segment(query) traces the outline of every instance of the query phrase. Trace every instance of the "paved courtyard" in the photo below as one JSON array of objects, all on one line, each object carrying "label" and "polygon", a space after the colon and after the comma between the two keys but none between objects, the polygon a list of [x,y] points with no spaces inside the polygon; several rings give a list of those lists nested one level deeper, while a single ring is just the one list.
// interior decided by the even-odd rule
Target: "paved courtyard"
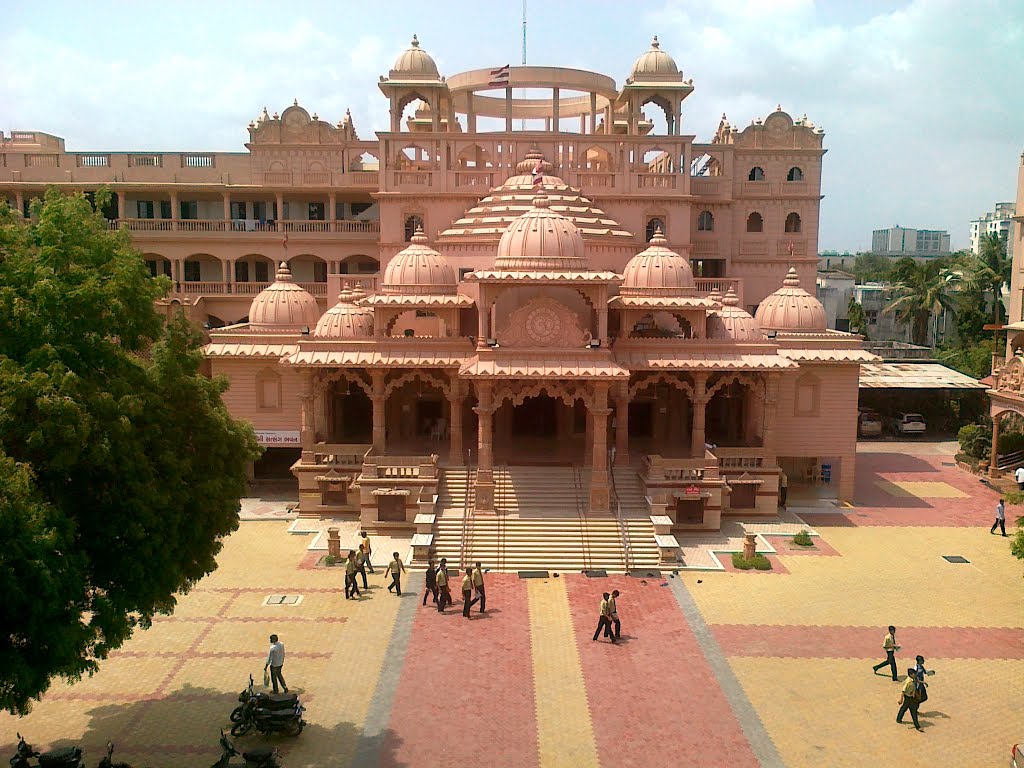
[{"label": "paved courtyard", "polygon": [[[895,444],[859,454],[856,506],[805,517],[819,536],[814,551],[792,551],[783,536],[774,538],[773,572],[685,572],[678,577],[589,579],[577,574],[530,581],[503,574],[488,575],[488,613],[465,620],[457,605],[443,616],[420,605],[415,574],[401,600],[386,592],[379,571],[366,598],[344,601],[339,570],[314,569],[308,536],[288,534],[289,519],[269,513],[243,525],[226,543],[217,571],[181,600],[177,611],[137,636],[102,664],[98,674],[71,686],[57,684],[27,718],[0,717],[0,758],[11,755],[16,729],[38,746],[79,742],[93,766],[108,738],[118,744],[117,756],[140,768],[208,766],[218,757],[217,736],[250,673],[260,678],[269,632],[277,632],[288,649],[284,676],[306,705],[307,730],[297,739],[275,738],[284,766],[615,766],[981,766],[1006,765],[1011,743],[1024,740],[1024,598],[1021,563],[1011,558],[1006,539],[988,534],[995,494],[927,446]],[[871,670],[890,622],[898,627],[900,677],[919,653],[935,671],[921,716],[924,733],[894,722],[900,685]],[[621,590],[622,644],[591,641],[601,591]],[[297,605],[263,605],[267,595],[301,595]],[[963,555],[970,564],[949,564],[942,555]],[[263,743],[262,736],[247,736],[240,745]]]}]

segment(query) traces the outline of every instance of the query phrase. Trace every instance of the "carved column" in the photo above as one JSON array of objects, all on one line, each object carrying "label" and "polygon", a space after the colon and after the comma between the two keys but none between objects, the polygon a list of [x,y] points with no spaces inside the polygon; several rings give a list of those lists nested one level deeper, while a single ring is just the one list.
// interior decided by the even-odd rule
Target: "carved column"
[{"label": "carved column", "polygon": [[372,426],[372,440],[374,452],[378,454],[385,453],[386,428],[385,421],[385,407],[386,399],[384,378],[386,373],[381,369],[370,370],[371,378]]},{"label": "carved column", "polygon": [[592,466],[593,441],[593,409],[588,406],[585,416],[585,429],[584,466]]},{"label": "carved column", "polygon": [[314,414],[313,373],[312,369],[306,369],[303,373],[303,390],[301,396],[301,419],[300,438],[303,454],[308,454],[311,461],[315,441],[314,424]]},{"label": "carved column", "polygon": [[25,202],[23,193],[20,191],[15,191],[15,203],[17,210],[18,215],[27,218],[29,217],[25,213],[25,207],[24,209]]},{"label": "carved column", "polygon": [[767,375],[763,414],[762,445],[764,453],[764,463],[767,466],[773,465],[777,462],[776,449],[775,425],[777,414],[779,379],[779,374],[773,373]]},{"label": "carved column", "polygon": [[284,197],[283,192],[275,193],[276,216],[278,223],[278,231],[283,231],[284,227],[280,222],[284,221]]},{"label": "carved column", "polygon": [[705,433],[705,418],[706,406],[709,399],[706,389],[708,375],[704,373],[699,373],[694,375],[695,381],[693,399],[693,417],[690,452],[691,457],[700,458],[704,457],[706,440]]},{"label": "carved column", "polygon": [[462,417],[463,413],[464,395],[462,388],[462,382],[453,374],[453,378],[449,397],[450,413],[449,425],[450,439],[449,463],[453,465],[460,465],[464,462],[463,451],[463,424]]},{"label": "carved column", "polygon": [[127,203],[126,194],[123,190],[116,193],[117,197],[118,211],[118,219],[123,221],[126,217]]},{"label": "carved column", "polygon": [[619,395],[616,401],[616,464],[622,466],[627,465],[629,461],[629,401],[628,384],[623,384],[620,389]]},{"label": "carved column", "polygon": [[337,200],[336,192],[330,192],[328,196],[328,208],[326,217],[327,221],[332,222],[336,220]]},{"label": "carved column", "polygon": [[478,405],[474,409],[478,416],[478,465],[475,489],[475,509],[483,511],[490,511],[494,509],[494,492],[492,446],[493,438],[493,416],[495,409],[491,382],[481,381],[476,384]]},{"label": "carved column", "polygon": [[222,210],[223,214],[223,218],[226,222],[231,220],[231,199],[230,192],[226,191],[222,193],[222,201],[223,205]]},{"label": "carved column", "polygon": [[990,459],[989,476],[994,478],[999,476],[998,463],[998,449],[1001,415],[996,415],[992,417],[993,426],[992,433]]},{"label": "carved column", "polygon": [[608,417],[612,411],[607,407],[609,383],[605,382],[595,382],[592,415],[592,432],[593,440],[590,503],[590,512],[606,512],[609,508],[609,480],[607,458],[607,431]]}]

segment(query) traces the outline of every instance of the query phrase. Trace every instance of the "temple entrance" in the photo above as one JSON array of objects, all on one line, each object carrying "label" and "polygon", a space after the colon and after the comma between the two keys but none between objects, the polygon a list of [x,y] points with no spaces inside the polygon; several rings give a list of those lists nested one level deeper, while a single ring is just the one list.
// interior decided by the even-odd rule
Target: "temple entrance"
[{"label": "temple entrance", "polygon": [[428,437],[435,436],[439,438],[447,437],[447,422],[444,411],[444,404],[440,397],[433,399],[421,399],[416,402],[416,413],[417,437]]},{"label": "temple entrance", "polygon": [[512,434],[516,437],[553,437],[557,435],[558,427],[558,420],[557,407],[560,402],[546,395],[542,395],[535,397],[527,397],[522,404],[514,407],[512,419]]},{"label": "temple entrance", "polygon": [[372,403],[362,388],[350,384],[347,389],[341,389],[334,400],[332,432],[332,441],[342,443],[370,443],[372,439]]},{"label": "temple entrance", "polygon": [[630,438],[649,438],[653,437],[653,421],[654,401],[635,400],[629,403],[628,422]]},{"label": "temple entrance", "polygon": [[698,525],[703,523],[705,502],[704,498],[699,496],[692,498],[677,498],[675,506],[676,518],[676,523],[682,525]]}]

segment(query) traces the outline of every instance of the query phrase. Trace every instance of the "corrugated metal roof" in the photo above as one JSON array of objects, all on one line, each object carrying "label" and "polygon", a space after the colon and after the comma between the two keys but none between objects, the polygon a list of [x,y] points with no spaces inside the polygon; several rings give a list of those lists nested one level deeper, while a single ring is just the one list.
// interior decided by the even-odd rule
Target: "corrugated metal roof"
[{"label": "corrugated metal roof", "polygon": [[860,389],[966,389],[985,390],[989,388],[982,382],[937,363],[903,363],[882,362],[861,364],[859,385]]}]

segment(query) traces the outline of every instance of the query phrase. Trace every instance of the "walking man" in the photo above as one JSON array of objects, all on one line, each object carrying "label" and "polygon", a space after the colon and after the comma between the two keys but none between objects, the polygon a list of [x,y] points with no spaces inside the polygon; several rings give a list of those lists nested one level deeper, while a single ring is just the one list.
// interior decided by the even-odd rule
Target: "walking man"
[{"label": "walking man", "polygon": [[360,596],[356,579],[357,567],[355,557],[355,550],[350,550],[347,556],[345,567],[345,599],[351,599]]},{"label": "walking man", "polygon": [[355,560],[358,574],[361,574],[363,585],[363,589],[368,591],[368,586],[366,568],[367,557],[363,546],[361,543],[356,554]]},{"label": "walking man", "polygon": [[780,469],[779,478],[779,505],[784,509],[786,509],[788,494],[788,476],[784,471]]},{"label": "walking man", "polygon": [[265,671],[269,668],[274,693],[279,694],[279,683],[285,694],[289,691],[282,674],[282,670],[285,657],[285,649],[283,644],[279,640],[278,635],[272,633],[269,638],[271,643],[265,667]]},{"label": "walking man", "polygon": [[462,582],[463,610],[463,617],[470,618],[470,608],[479,601],[479,598],[473,598],[473,568],[466,567],[465,574]]},{"label": "walking man", "polygon": [[621,624],[617,614],[617,598],[621,593],[617,590],[613,590],[609,599],[608,612],[610,623],[608,629],[611,630],[612,624],[614,626],[613,636],[617,642],[621,636]]},{"label": "walking man", "polygon": [[375,571],[372,565],[372,550],[370,540],[365,530],[360,532],[361,544],[365,552],[367,568],[371,574],[375,574]]},{"label": "walking man", "polygon": [[918,710],[919,704],[917,682],[917,676],[913,668],[909,668],[907,679],[903,687],[901,697],[899,701],[901,705],[896,720],[897,723],[902,723],[904,714],[909,710],[915,727],[918,731],[922,730],[918,718]]},{"label": "walking man", "polygon": [[428,595],[432,595],[434,604],[437,604],[438,600],[437,571],[432,559],[428,561],[428,567],[425,576],[425,589],[422,604],[425,607]]},{"label": "walking man", "polygon": [[1019,466],[1015,471],[1015,479],[1018,485],[1019,490],[1024,491],[1024,466]]},{"label": "walking man", "polygon": [[917,654],[916,659],[916,664],[914,670],[917,677],[918,687],[918,701],[919,705],[928,700],[927,685],[925,681],[926,675],[935,674],[925,669],[924,664],[925,660],[923,656]]},{"label": "walking man", "polygon": [[893,681],[898,681],[897,668],[894,655],[900,648],[895,641],[895,636],[896,628],[890,625],[883,642],[883,648],[886,653],[886,660],[872,667],[876,675],[879,670],[887,665],[890,667]]},{"label": "walking man", "polygon": [[436,583],[440,594],[438,604],[437,611],[443,613],[445,606],[452,603],[446,559],[442,558],[436,574]]},{"label": "walking man", "polygon": [[401,574],[405,572],[404,564],[401,561],[398,552],[393,552],[393,558],[386,567],[385,576],[390,571],[392,582],[388,587],[389,592],[394,591],[397,596],[401,596]]},{"label": "walking man", "polygon": [[610,637],[612,643],[617,642],[614,636],[611,632],[611,625],[609,613],[609,605],[610,593],[603,593],[603,598],[599,607],[599,622],[592,639],[596,642],[603,629],[606,635]]},{"label": "walking man", "polygon": [[1000,527],[1003,538],[1007,536],[1005,528],[1005,509],[1004,500],[1000,499],[995,511],[996,517],[994,522],[990,530],[990,534],[994,534],[996,527]]},{"label": "walking man", "polygon": [[472,575],[473,586],[477,594],[477,598],[480,604],[480,614],[484,613],[486,608],[486,595],[483,574],[480,562],[476,562]]}]

